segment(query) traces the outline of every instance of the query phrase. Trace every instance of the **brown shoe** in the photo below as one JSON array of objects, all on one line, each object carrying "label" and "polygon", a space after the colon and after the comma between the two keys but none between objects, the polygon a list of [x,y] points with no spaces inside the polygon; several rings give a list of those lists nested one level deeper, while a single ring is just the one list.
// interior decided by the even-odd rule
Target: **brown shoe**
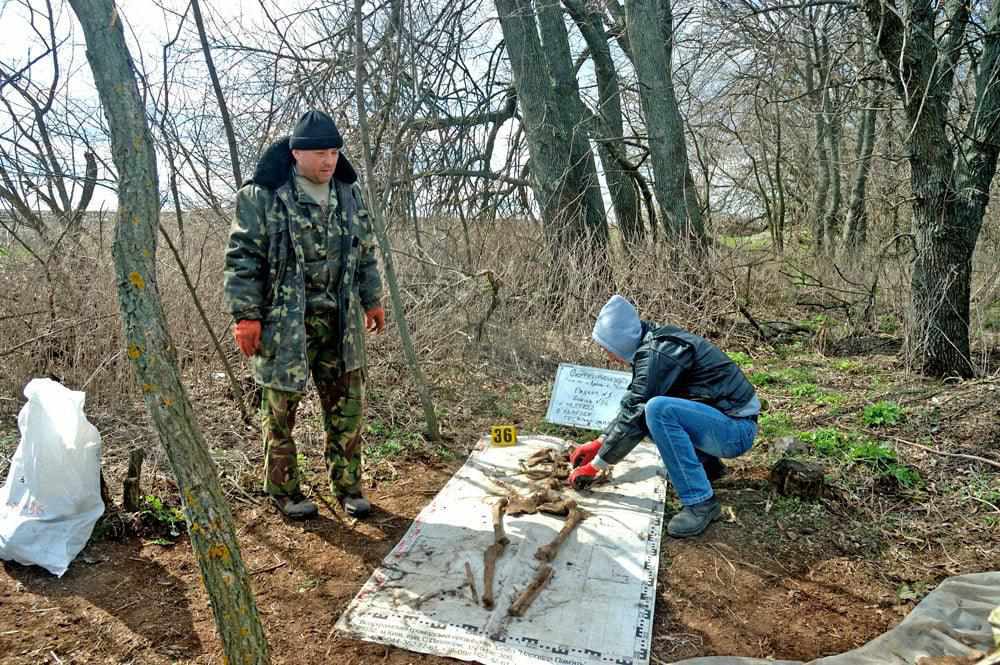
[{"label": "brown shoe", "polygon": [[283,515],[291,519],[304,519],[313,517],[318,514],[318,509],[315,503],[309,500],[302,493],[296,493],[292,495],[272,495],[270,499]]}]

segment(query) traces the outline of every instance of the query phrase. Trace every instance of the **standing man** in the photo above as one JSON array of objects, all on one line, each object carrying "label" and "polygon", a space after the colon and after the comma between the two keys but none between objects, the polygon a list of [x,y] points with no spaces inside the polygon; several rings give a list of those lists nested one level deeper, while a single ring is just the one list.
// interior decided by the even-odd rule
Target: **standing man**
[{"label": "standing man", "polygon": [[645,436],[650,436],[657,447],[683,508],[669,521],[668,533],[676,538],[700,535],[722,512],[710,483],[725,472],[719,458],[734,458],[750,450],[757,431],[757,417],[762,407],[753,387],[736,364],[716,346],[701,337],[670,325],[662,326],[641,320],[630,302],[615,294],[600,311],[591,338],[606,350],[610,360],[632,366],[633,376],[617,416],[599,438],[575,449],[569,457],[575,469],[567,481],[577,488],[586,487],[601,471],[622,460]]},{"label": "standing man", "polygon": [[366,366],[363,331],[381,333],[386,325],[373,234],[353,167],[339,152],[344,142],[332,117],[314,109],[301,116],[291,135],[268,147],[257,165],[254,176],[237,193],[235,218],[231,228],[225,262],[225,304],[236,321],[235,338],[240,351],[251,359],[255,380],[262,388],[261,419],[264,454],[264,489],[278,509],[290,519],[316,516],[318,507],[301,493],[296,447],[292,435],[296,411],[311,372],[321,402],[326,440],[325,458],[331,491],[348,514],[360,518],[370,513],[370,505],[362,490],[362,433]]}]

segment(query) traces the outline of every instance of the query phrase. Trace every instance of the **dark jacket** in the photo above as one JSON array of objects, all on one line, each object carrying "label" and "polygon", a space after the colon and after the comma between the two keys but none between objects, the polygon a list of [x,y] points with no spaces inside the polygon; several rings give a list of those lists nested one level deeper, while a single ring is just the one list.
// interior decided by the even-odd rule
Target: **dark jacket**
[{"label": "dark jacket", "polygon": [[633,378],[624,397],[618,414],[605,431],[605,440],[599,454],[600,458],[609,464],[614,464],[622,460],[649,432],[645,419],[645,404],[656,396],[670,396],[706,403],[730,415],[735,414],[752,401],[755,395],[755,389],[735,363],[715,345],[701,337],[673,326],[660,326],[643,320],[641,341],[633,360]]}]

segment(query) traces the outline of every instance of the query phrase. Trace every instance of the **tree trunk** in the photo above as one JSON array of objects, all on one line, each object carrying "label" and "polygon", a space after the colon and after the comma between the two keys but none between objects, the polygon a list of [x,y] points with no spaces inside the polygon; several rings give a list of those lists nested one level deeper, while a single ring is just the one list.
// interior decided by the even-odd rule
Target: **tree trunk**
[{"label": "tree trunk", "polygon": [[981,51],[974,65],[976,94],[961,143],[952,143],[949,127],[954,124],[949,115],[958,56],[965,51],[965,31],[970,19],[970,5],[959,0],[944,1],[945,28],[936,39],[937,5],[925,0],[906,5],[904,16],[881,0],[864,0],[862,5],[881,54],[904,106],[909,127],[907,151],[910,157],[913,216],[917,254],[911,283],[914,327],[910,343],[924,373],[935,376],[971,376],[974,372],[969,341],[969,306],[972,258],[996,169],[1000,131],[1000,91],[995,83],[1000,73],[1000,3],[991,4],[981,34]]},{"label": "tree trunk", "polygon": [[918,250],[911,281],[915,333],[909,348],[920,360],[921,370],[927,375],[943,377],[953,375],[968,377],[973,375],[974,368],[971,362],[969,338],[969,306],[971,282],[971,260],[974,243],[968,243],[963,239],[946,239],[939,236],[948,233],[948,226],[974,223],[975,212],[964,206],[950,206],[940,200],[914,203],[914,221]]},{"label": "tree trunk", "polygon": [[867,205],[866,189],[874,152],[876,120],[876,108],[879,103],[879,97],[876,93],[871,99],[868,107],[864,109],[858,133],[855,173],[853,179],[843,237],[842,252],[850,260],[857,258],[867,241]]},{"label": "tree trunk", "polygon": [[548,60],[540,42],[534,11],[529,0],[495,0],[511,66],[519,104],[523,111],[531,163],[530,174],[548,240],[556,256],[572,246],[584,252],[581,256],[593,257],[592,249],[607,247],[607,223],[603,213],[603,205],[595,207],[600,198],[587,132],[583,127],[575,127],[571,119],[577,108],[559,97],[550,81],[550,73],[546,66]]},{"label": "tree trunk", "polygon": [[634,61],[639,90],[640,102],[647,129],[655,192],[664,227],[669,236],[680,237],[689,235],[704,241],[704,228],[701,210],[688,161],[683,122],[679,111],[672,81],[672,12],[669,0],[626,0],[625,6],[628,35]]},{"label": "tree trunk", "polygon": [[828,206],[830,183],[829,156],[827,150],[826,134],[827,130],[825,118],[823,112],[816,112],[814,116],[815,134],[816,187],[814,193],[811,215],[814,240],[814,245],[813,249],[816,254],[821,254],[826,243],[824,213]]},{"label": "tree trunk", "polygon": [[585,4],[582,0],[562,0],[587,43],[594,65],[599,97],[594,134],[623,244],[627,248],[641,241],[646,234],[641,217],[636,178],[641,177],[634,166],[627,160],[627,148],[625,144],[620,92],[616,68],[605,36],[601,14]]},{"label": "tree trunk", "polygon": [[569,131],[575,169],[578,173],[579,182],[584,186],[584,208],[587,216],[586,223],[587,228],[598,228],[606,224],[606,214],[594,157],[590,145],[588,112],[580,98],[568,36],[560,4],[551,0],[539,0],[536,4],[541,44],[555,99],[563,102],[555,106],[560,113],[559,123]]},{"label": "tree trunk", "polygon": [[785,183],[782,169],[783,161],[783,155],[782,130],[783,122],[780,110],[776,106],[774,123],[775,131],[775,177],[777,192],[777,206],[775,218],[772,224],[774,228],[774,249],[780,256],[784,251],[784,234],[786,218]]},{"label": "tree trunk", "polygon": [[827,91],[826,98],[826,135],[829,158],[827,164],[830,186],[830,193],[823,216],[823,233],[824,245],[821,249],[825,254],[832,255],[836,249],[836,240],[839,236],[842,203],[841,170],[841,120],[836,113],[830,99],[831,95]]},{"label": "tree trunk", "polygon": [[201,12],[199,0],[191,0],[191,6],[204,56],[216,98],[229,147],[234,190],[240,188],[242,184],[242,178],[239,157],[238,146],[229,111],[212,56]]},{"label": "tree trunk", "polygon": [[210,601],[226,658],[230,663],[253,665],[269,663],[268,649],[227,506],[208,449],[197,426],[191,405],[181,380],[158,292],[155,255],[159,212],[158,185],[155,154],[117,10],[111,0],[69,0],[84,30],[88,57],[112,137],[113,159],[119,174],[119,202],[114,251],[120,305],[129,356],[142,387],[146,406],[164,447],[180,491],[192,545]]},{"label": "tree trunk", "polygon": [[[969,326],[969,305],[972,255],[984,205],[978,212],[958,201],[953,168],[955,158],[952,144],[945,137],[945,107],[939,98],[936,103],[927,102],[920,111],[915,104],[907,105],[907,115],[913,129],[909,142],[913,204],[913,225],[916,238],[917,254],[911,281],[914,328],[909,349],[919,358],[923,373],[934,376],[958,375],[966,378],[973,374],[970,353]],[[970,224],[974,226],[975,233],[969,243]],[[924,122],[916,116],[926,115]]]},{"label": "tree trunk", "polygon": [[830,130],[827,116],[829,90],[820,45],[813,22],[810,29],[812,43],[806,50],[808,60],[806,81],[807,93],[813,104],[816,179],[811,214],[814,246],[813,251],[818,255],[823,253],[827,240],[825,236],[826,226],[825,216],[829,206],[831,171],[827,134]]}]

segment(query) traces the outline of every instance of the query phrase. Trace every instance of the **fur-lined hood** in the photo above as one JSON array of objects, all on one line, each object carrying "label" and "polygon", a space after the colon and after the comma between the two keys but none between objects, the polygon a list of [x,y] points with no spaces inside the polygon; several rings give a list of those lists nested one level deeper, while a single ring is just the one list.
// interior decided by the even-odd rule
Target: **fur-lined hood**
[{"label": "fur-lined hood", "polygon": [[[257,164],[252,178],[246,181],[243,185],[254,184],[274,191],[289,181],[294,160],[289,144],[289,137],[286,136],[271,144],[264,152]],[[345,155],[341,151],[332,178],[350,185],[354,184],[358,179],[356,171]]]}]

